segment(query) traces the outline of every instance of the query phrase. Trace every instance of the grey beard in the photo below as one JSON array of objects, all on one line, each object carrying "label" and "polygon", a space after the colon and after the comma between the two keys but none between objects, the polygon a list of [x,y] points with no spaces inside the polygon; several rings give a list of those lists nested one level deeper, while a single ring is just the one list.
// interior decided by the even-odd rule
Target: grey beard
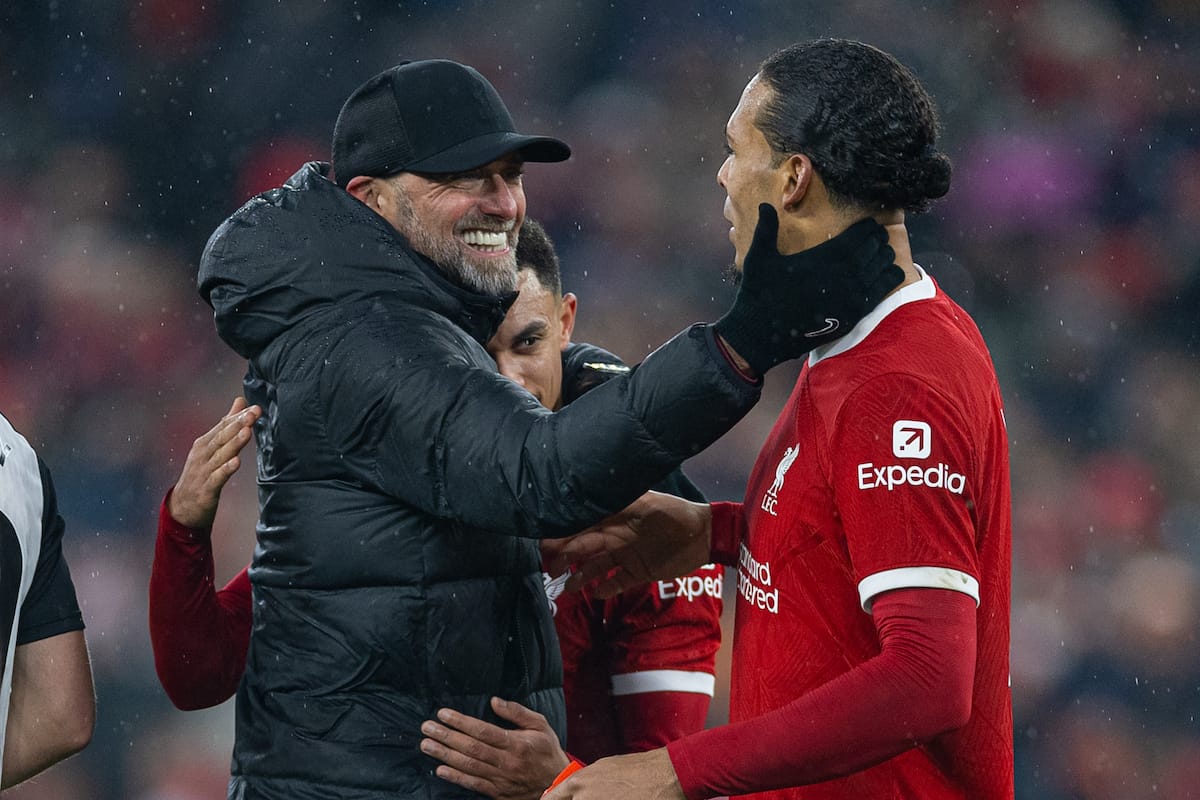
[{"label": "grey beard", "polygon": [[453,260],[448,263],[434,260],[441,270],[453,281],[475,292],[488,295],[499,296],[510,294],[518,289],[519,278],[514,255],[511,265],[496,265],[495,269],[484,271],[464,259]]},{"label": "grey beard", "polygon": [[401,192],[397,194],[400,205],[400,220],[396,230],[406,238],[414,250],[426,256],[452,281],[474,292],[497,296],[515,292],[519,283],[514,242],[508,257],[485,270],[472,263],[454,244],[431,235],[419,224],[412,206],[407,197]]}]

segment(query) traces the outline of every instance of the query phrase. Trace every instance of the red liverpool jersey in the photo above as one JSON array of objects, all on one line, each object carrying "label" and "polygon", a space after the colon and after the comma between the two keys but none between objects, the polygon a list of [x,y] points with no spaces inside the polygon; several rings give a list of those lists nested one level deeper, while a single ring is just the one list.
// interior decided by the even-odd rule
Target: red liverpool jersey
[{"label": "red liverpool jersey", "polygon": [[999,388],[990,356],[974,322],[927,277],[893,294],[845,338],[811,355],[787,404],[758,457],[743,504],[747,533],[738,553],[736,619],[731,680],[731,722],[748,720],[783,706],[881,652],[869,609],[874,596],[891,589],[932,587],[959,591],[977,600],[977,653],[971,717],[967,725],[847,778],[754,796],[810,800],[842,798],[1009,799],[1013,796],[1012,720],[1009,681],[1009,628],[1011,523],[1008,449]]},{"label": "red liverpool jersey", "polygon": [[721,641],[720,621],[724,567],[708,565],[684,577],[625,592],[607,601],[594,598],[588,590],[560,594],[548,585],[563,660],[565,701],[568,714],[568,752],[587,762],[610,755],[647,750],[702,728],[714,689],[715,656]]}]

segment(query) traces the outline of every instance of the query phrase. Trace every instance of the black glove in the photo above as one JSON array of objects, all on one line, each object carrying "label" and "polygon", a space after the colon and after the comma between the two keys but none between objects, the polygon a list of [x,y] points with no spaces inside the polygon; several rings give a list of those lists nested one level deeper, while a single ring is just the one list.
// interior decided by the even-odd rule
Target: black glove
[{"label": "black glove", "polygon": [[888,244],[885,228],[870,218],[858,222],[830,240],[792,255],[781,255],[777,250],[778,216],[773,206],[764,203],[759,205],[759,217],[752,243],[744,259],[742,280],[732,307],[715,324],[716,332],[760,375],[783,361],[801,357],[810,350],[844,335],[905,279],[903,270],[894,264],[894,252]]}]

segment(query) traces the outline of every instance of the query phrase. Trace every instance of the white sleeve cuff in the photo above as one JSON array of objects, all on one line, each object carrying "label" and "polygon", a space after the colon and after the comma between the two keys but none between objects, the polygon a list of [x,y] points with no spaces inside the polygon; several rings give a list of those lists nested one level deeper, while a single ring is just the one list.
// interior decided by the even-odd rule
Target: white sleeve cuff
[{"label": "white sleeve cuff", "polygon": [[703,694],[713,697],[715,685],[715,676],[709,673],[678,670],[650,670],[639,672],[613,675],[611,679],[613,696],[658,692],[683,692]]},{"label": "white sleeve cuff", "polygon": [[858,585],[860,600],[863,610],[870,614],[872,599],[882,592],[896,589],[913,588],[934,588],[947,589],[960,592],[974,598],[977,608],[980,602],[979,584],[977,579],[959,570],[941,567],[905,567],[876,573],[864,578]]}]

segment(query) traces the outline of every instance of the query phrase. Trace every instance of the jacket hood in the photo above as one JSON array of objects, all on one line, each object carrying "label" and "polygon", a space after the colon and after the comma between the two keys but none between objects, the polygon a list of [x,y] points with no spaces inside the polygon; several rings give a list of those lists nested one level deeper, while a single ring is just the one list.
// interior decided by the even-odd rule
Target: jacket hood
[{"label": "jacket hood", "polygon": [[404,238],[389,223],[328,179],[329,165],[309,161],[282,186],[252,198],[214,230],[201,256],[197,287],[203,299],[213,308],[217,330],[222,339],[244,358],[257,357],[278,335],[310,316],[358,302],[390,296],[445,316],[483,345],[492,336],[517,294],[500,297],[472,292],[450,281],[430,260],[412,250]]}]

